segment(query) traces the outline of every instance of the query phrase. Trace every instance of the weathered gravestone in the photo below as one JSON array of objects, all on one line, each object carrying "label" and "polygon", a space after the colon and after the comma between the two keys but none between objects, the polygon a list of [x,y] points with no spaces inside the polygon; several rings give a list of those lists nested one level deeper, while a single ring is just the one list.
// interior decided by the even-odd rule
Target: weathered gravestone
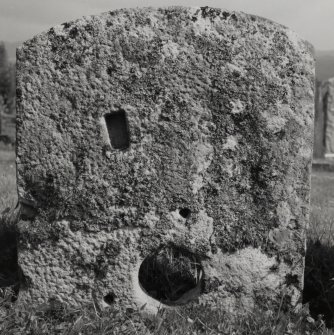
[{"label": "weathered gravestone", "polygon": [[162,9],[119,10],[57,26],[27,42],[18,52],[18,147],[17,151],[18,185],[22,213],[19,225],[19,262],[23,278],[20,295],[21,301],[42,302],[54,298],[69,304],[78,305],[92,302],[138,307],[154,312],[161,305],[181,305],[187,303],[219,304],[222,309],[250,308],[257,303],[282,300],[294,306],[298,301],[303,283],[303,259],[305,251],[305,228],[308,222],[310,167],[312,152],[314,62],[311,47],[285,27],[258,17],[219,9],[173,7]]},{"label": "weathered gravestone", "polygon": [[[319,126],[315,128],[315,133],[319,133],[318,134],[319,139],[321,139],[325,159],[326,158],[334,158],[334,77],[323,82],[319,86],[319,91],[318,106],[318,110],[316,114],[317,116],[315,124]],[[319,140],[314,143],[320,142]]]},{"label": "weathered gravestone", "polygon": [[323,108],[323,82],[319,81],[315,81],[315,104],[314,127],[314,136],[313,153],[313,158],[318,159],[324,158],[325,148],[325,114]]}]

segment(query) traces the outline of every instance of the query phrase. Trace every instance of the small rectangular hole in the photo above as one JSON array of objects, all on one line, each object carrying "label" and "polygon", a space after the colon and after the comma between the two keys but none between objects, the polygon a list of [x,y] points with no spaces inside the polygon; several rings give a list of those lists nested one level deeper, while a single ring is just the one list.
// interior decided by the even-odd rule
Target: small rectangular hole
[{"label": "small rectangular hole", "polygon": [[125,110],[121,110],[114,113],[110,113],[105,115],[105,119],[108,132],[110,140],[111,146],[116,149],[120,149],[120,150],[129,148],[130,143],[128,125]]}]

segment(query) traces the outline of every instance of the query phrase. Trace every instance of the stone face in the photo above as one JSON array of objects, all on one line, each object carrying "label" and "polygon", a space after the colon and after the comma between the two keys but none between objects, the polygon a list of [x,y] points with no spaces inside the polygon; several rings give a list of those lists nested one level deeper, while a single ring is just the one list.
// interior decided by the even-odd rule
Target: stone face
[{"label": "stone face", "polygon": [[[289,304],[298,304],[303,281],[303,259],[305,251],[305,233],[309,212],[309,189],[313,134],[314,60],[310,46],[285,27],[258,17],[219,9],[173,7],[162,9],[120,10],[89,17],[55,27],[27,42],[18,51],[18,123],[17,146],[18,188],[22,211],[19,226],[19,261],[24,281],[21,286],[20,300],[35,303],[55,298],[68,304],[79,305],[92,302],[138,307],[154,312],[160,304],[155,293],[137,278],[144,258],[165,249],[164,256],[175,268],[182,257],[188,260],[188,270],[195,269],[195,284],[169,304],[205,302],[229,310],[242,307],[249,308],[264,301],[280,301],[284,291]],[[142,277],[154,275],[144,271]]]}]

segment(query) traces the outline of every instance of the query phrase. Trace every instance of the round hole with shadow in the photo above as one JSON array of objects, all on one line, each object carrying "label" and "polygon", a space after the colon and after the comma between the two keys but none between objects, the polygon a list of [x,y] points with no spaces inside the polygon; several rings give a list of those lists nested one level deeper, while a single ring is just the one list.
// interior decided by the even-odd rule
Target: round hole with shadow
[{"label": "round hole with shadow", "polygon": [[186,208],[183,208],[179,210],[179,214],[184,218],[186,219],[190,217],[191,212],[190,209]]},{"label": "round hole with shadow", "polygon": [[148,295],[166,305],[184,305],[200,295],[202,290],[203,269],[197,256],[192,253],[182,249],[171,247],[164,247],[146,257],[142,263],[139,270],[139,282],[142,288]]},{"label": "round hole with shadow", "polygon": [[115,299],[115,295],[112,293],[107,293],[109,294],[105,295],[103,299],[106,304],[111,305],[114,303]]}]

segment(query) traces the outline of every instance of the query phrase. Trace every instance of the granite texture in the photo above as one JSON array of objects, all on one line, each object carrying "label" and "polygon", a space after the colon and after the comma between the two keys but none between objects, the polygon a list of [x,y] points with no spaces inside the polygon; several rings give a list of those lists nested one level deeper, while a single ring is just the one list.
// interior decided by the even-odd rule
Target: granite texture
[{"label": "granite texture", "polygon": [[[19,300],[36,303],[55,298],[72,306],[94,302],[103,305],[103,297],[112,296],[115,304],[136,307],[155,312],[158,303],[144,291],[138,281],[138,269],[144,258],[162,246],[186,249],[200,259],[204,273],[202,285],[193,303],[220,304],[222,309],[248,308],[270,301],[285,301],[289,306],[298,304],[303,283],[303,266],[305,250],[305,234],[309,213],[309,195],[313,134],[314,61],[312,47],[285,27],[259,17],[219,9],[170,7],[118,10],[84,18],[55,27],[25,43],[17,52],[17,158],[19,199],[22,207],[18,257],[23,276]],[[128,148],[116,149],[110,144],[105,116],[109,113],[124,113],[130,139]],[[179,211],[185,208],[192,212],[184,219]]]}]

